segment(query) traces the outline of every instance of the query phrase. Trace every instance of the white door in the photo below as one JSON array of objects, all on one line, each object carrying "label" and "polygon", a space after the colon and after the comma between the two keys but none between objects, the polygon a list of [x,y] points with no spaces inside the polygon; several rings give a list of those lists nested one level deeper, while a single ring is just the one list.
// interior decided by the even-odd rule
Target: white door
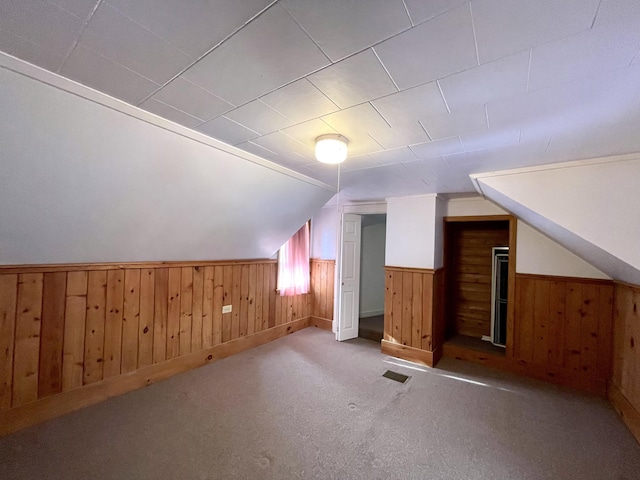
[{"label": "white door", "polygon": [[361,216],[353,214],[344,214],[342,224],[341,267],[340,283],[339,288],[340,292],[339,299],[340,303],[337,339],[341,341],[358,337],[359,317],[359,296],[361,229]]}]

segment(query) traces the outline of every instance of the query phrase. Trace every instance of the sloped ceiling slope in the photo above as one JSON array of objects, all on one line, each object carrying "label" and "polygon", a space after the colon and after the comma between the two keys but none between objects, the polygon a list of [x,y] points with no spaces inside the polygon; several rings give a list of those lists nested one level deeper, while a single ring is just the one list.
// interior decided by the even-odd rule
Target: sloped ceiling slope
[{"label": "sloped ceiling slope", "polygon": [[309,218],[336,193],[333,188],[165,120],[58,76],[10,57],[0,56],[0,264],[242,259],[270,257]]},{"label": "sloped ceiling slope", "polygon": [[51,0],[0,0],[0,50],[207,135],[334,186],[338,183],[337,167],[318,164],[314,159],[314,138],[325,133],[341,133],[350,139],[349,159],[340,167],[341,199],[354,201],[420,194],[474,192],[469,174],[640,151],[640,138],[637,134],[640,101],[640,0]]},{"label": "sloped ceiling slope", "polygon": [[495,202],[518,216],[613,278],[636,284],[640,283],[640,249],[637,242],[640,237],[640,196],[637,192],[640,175],[640,154],[629,155],[521,169],[473,175],[480,192]]}]

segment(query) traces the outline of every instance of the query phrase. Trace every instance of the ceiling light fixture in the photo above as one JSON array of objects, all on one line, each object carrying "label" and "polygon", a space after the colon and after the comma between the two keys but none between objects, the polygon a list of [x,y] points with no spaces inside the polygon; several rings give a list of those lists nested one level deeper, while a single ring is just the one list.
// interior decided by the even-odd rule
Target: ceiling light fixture
[{"label": "ceiling light fixture", "polygon": [[327,134],[316,137],[315,155],[317,160],[322,163],[331,164],[338,164],[344,162],[347,156],[348,139],[342,135],[336,134]]}]

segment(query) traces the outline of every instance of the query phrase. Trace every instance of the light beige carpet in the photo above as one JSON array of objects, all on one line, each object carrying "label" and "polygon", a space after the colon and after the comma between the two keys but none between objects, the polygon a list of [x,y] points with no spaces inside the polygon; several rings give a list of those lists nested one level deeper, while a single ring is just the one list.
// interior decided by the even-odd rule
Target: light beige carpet
[{"label": "light beige carpet", "polygon": [[[260,479],[528,479],[625,480],[640,479],[640,447],[606,401],[561,388],[452,360],[443,360],[438,369],[425,369],[381,354],[377,343],[360,339],[343,343],[335,342],[331,333],[310,328],[274,342],[109,401],[0,439],[0,479],[7,479]],[[388,368],[413,377],[405,385],[381,377]]]}]

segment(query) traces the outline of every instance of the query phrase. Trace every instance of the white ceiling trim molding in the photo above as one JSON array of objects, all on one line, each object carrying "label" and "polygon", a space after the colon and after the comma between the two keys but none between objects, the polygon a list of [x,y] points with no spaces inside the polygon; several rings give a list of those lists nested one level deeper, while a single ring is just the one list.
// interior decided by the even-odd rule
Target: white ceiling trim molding
[{"label": "white ceiling trim molding", "polygon": [[245,160],[262,166],[332,192],[336,192],[336,189],[324,183],[240,149],[146,111],[74,81],[24,61],[0,51],[0,67],[13,72],[33,79],[57,89],[80,97],[102,106],[132,117],[190,139]]}]

